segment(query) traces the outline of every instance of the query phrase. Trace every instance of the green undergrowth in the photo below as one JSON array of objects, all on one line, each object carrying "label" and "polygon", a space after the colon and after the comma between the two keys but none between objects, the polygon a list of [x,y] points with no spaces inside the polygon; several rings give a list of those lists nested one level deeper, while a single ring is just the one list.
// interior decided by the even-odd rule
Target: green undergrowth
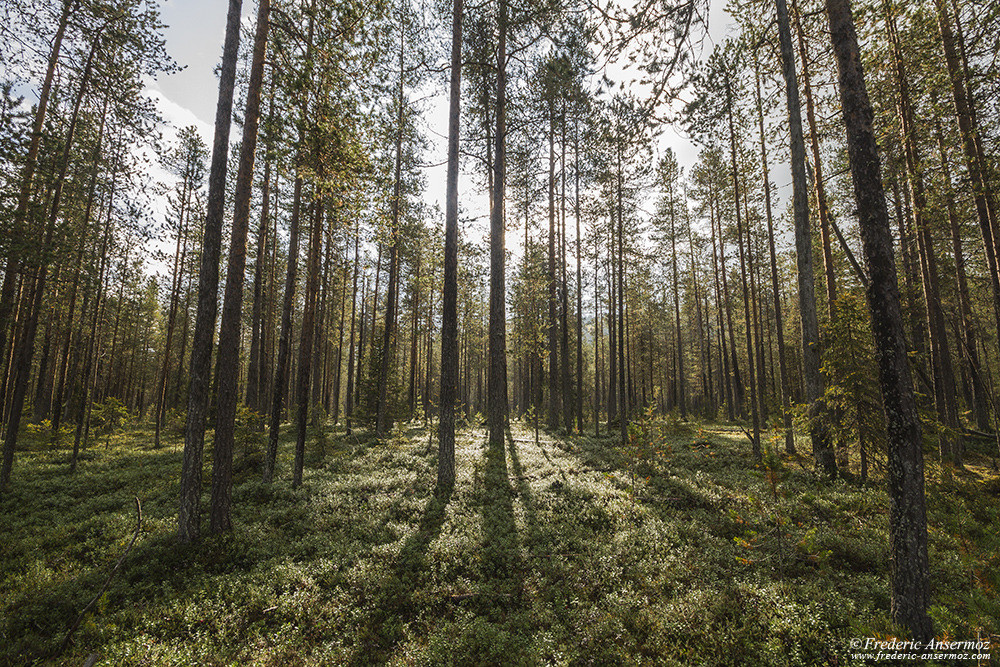
[{"label": "green undergrowth", "polygon": [[[29,441],[19,453],[10,491],[0,502],[0,662],[80,665],[93,652],[107,665],[225,665],[542,665],[546,664],[781,665],[851,665],[849,638],[900,635],[889,623],[888,502],[881,480],[818,482],[806,457],[770,456],[755,466],[742,432],[681,424],[649,422],[633,426],[628,447],[612,435],[564,437],[513,424],[505,451],[489,448],[482,428],[458,433],[456,486],[449,495],[434,496],[436,444],[423,427],[402,427],[381,444],[363,432],[346,437],[341,429],[312,430],[303,487],[290,488],[291,433],[282,440],[278,478],[270,487],[258,482],[259,457],[252,439],[236,456],[232,533],[184,547],[175,540],[181,449],[176,434],[153,450],[151,433],[131,428],[84,452],[77,473],[68,473],[68,451]],[[938,637],[966,640],[1000,633],[1000,485],[987,467],[971,468],[945,484],[929,470],[929,530],[934,621]],[[94,597],[135,531],[134,495],[142,502],[143,522],[139,540],[62,655],[51,657],[80,611]],[[205,464],[203,509],[207,512],[211,457]]]}]

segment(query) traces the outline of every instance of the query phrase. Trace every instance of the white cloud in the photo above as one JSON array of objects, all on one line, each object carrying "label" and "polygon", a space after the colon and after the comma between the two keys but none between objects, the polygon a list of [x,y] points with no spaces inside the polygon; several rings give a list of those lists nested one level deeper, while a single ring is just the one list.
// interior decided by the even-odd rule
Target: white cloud
[{"label": "white cloud", "polygon": [[[165,122],[161,129],[164,149],[176,145],[179,130],[188,126],[194,126],[207,145],[211,145],[214,132],[211,126],[197,117],[191,110],[169,99],[159,88],[155,81],[149,80],[143,94],[153,101]],[[161,163],[159,158],[149,145],[136,146],[137,151],[148,160],[148,175],[154,182],[170,186],[176,181],[176,177],[168,172]],[[151,196],[150,206],[157,221],[161,223],[165,221],[168,207],[166,193],[158,195]],[[152,242],[153,248],[167,254],[173,252],[173,241],[168,234]],[[164,275],[169,271],[168,263],[149,259],[147,263],[147,270]]]},{"label": "white cloud", "polygon": [[164,128],[164,136],[168,141],[174,139],[178,130],[189,125],[195,126],[207,146],[212,144],[213,131],[212,126],[198,118],[193,111],[172,101],[161,91],[155,81],[148,81],[144,94],[153,100],[167,124]]}]

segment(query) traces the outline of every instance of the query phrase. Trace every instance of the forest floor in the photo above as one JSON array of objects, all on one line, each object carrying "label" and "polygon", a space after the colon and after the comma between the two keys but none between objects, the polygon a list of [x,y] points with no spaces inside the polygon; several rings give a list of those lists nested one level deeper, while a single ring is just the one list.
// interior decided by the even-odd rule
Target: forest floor
[{"label": "forest floor", "polygon": [[[149,431],[131,429],[85,451],[77,473],[68,474],[68,453],[28,436],[18,454],[10,492],[0,500],[0,664],[82,664],[93,653],[102,665],[522,664],[819,665],[866,664],[852,657],[850,639],[894,636],[888,617],[888,502],[878,465],[868,485],[854,480],[816,481],[808,457],[771,456],[755,466],[744,434],[730,427],[648,423],[638,426],[627,450],[613,436],[557,436],[514,422],[505,453],[489,450],[483,428],[468,428],[458,433],[456,486],[448,499],[433,496],[437,446],[424,427],[401,427],[383,444],[363,432],[350,436],[331,428],[309,442],[304,486],[290,488],[291,440],[283,439],[278,482],[268,487],[258,481],[259,456],[237,451],[232,533],[182,547],[175,539],[181,444],[176,434],[156,451]],[[987,444],[970,453],[969,470],[943,482],[928,450],[928,502],[932,598],[936,635],[956,641],[992,637],[994,661],[1000,656],[1000,483]],[[135,495],[141,499],[143,518],[139,539],[60,657],[51,657],[80,612],[99,590],[136,531]],[[206,513],[211,462],[205,464]]]}]

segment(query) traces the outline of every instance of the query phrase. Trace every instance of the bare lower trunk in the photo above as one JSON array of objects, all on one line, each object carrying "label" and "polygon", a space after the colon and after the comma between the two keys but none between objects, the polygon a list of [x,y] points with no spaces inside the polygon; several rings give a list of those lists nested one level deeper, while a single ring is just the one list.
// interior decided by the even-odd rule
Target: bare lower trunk
[{"label": "bare lower trunk", "polygon": [[888,433],[888,481],[890,501],[891,604],[893,622],[906,629],[913,640],[928,641],[933,637],[932,623],[927,613],[929,602],[929,581],[925,500],[920,427],[908,365],[892,244],[873,123],[873,113],[866,89],[849,0],[826,0],[832,43],[838,66],[840,96],[847,133],[847,144],[865,258],[871,281],[867,292]]},{"label": "bare lower trunk", "polygon": [[[457,316],[458,194],[462,31],[463,0],[453,0],[448,150],[444,262],[441,358],[441,376],[437,488],[441,493],[451,489],[455,479],[454,447],[455,443],[454,423],[458,373]],[[428,375],[432,367],[428,359]]]},{"label": "bare lower trunk", "polygon": [[192,542],[200,537],[200,503],[202,480],[202,456],[209,398],[212,349],[217,307],[218,276],[230,131],[240,28],[241,0],[230,0],[228,12],[220,82],[212,160],[210,169],[208,206],[205,220],[198,294],[198,307],[191,354],[190,379],[178,519],[180,542]]}]

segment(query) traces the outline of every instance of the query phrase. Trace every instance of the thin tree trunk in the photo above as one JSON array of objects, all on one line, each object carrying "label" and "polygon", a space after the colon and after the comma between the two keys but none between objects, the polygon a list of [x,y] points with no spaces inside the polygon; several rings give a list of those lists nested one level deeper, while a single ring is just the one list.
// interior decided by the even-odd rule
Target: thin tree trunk
[{"label": "thin tree trunk", "polygon": [[722,243],[717,243],[715,217],[714,190],[710,190],[709,206],[710,220],[710,230],[715,293],[716,301],[721,363],[719,367],[722,374],[722,380],[719,384],[724,397],[727,411],[727,421],[734,422],[736,413],[736,399],[729,367],[729,360],[726,337],[723,296],[720,286],[720,269],[716,252],[716,248],[722,249]]},{"label": "thin tree trunk", "polygon": [[756,57],[755,55],[756,102],[757,106],[763,174],[763,185],[768,236],[768,241],[771,275],[771,283],[774,305],[775,328],[777,340],[783,426],[785,431],[785,449],[787,454],[795,454],[794,433],[792,424],[790,404],[790,386],[784,350],[784,329],[774,236],[768,157],[765,137],[763,109],[760,87],[760,80]]},{"label": "thin tree trunk", "polygon": [[990,431],[989,400],[982,378],[981,364],[977,349],[978,335],[972,312],[960,222],[955,204],[949,163],[944,139],[939,122],[937,128],[937,140],[944,183],[945,195],[956,277],[956,284],[959,305],[958,316],[961,323],[961,330],[958,337],[962,344],[962,356],[968,368],[970,396],[967,401],[979,431]]},{"label": "thin tree trunk", "polygon": [[947,339],[946,328],[940,302],[936,261],[926,215],[927,207],[918,144],[913,123],[912,106],[900,44],[891,7],[885,1],[886,23],[898,90],[898,110],[900,119],[904,157],[913,206],[912,219],[917,236],[929,336],[935,406],[941,422],[955,433],[954,437],[943,432],[939,435],[941,460],[947,464],[962,465],[962,448],[955,396],[954,376]]},{"label": "thin tree trunk", "polygon": [[171,351],[176,324],[176,318],[178,307],[180,283],[182,278],[181,251],[186,230],[187,196],[188,184],[186,179],[182,188],[172,280],[170,298],[166,337],[164,345],[164,355],[157,392],[156,400],[154,432],[154,448],[159,448],[161,444],[160,435],[164,416],[167,385],[170,368]]},{"label": "thin tree trunk", "polygon": [[[11,403],[4,440],[3,462],[0,468],[0,493],[6,490],[12,470],[15,446],[26,396],[33,357],[35,341],[42,299],[44,293],[57,218],[60,211],[61,197],[69,163],[71,150],[81,107],[93,69],[93,62],[99,48],[103,33],[103,26],[92,42],[78,90],[66,135],[59,173],[56,179],[50,209],[38,258],[38,265],[25,301],[27,308],[23,330],[17,350],[16,363],[12,369],[12,381]],[[0,329],[7,323],[0,322]]]},{"label": "thin tree trunk", "polygon": [[304,296],[304,307],[300,337],[296,395],[297,407],[297,433],[293,473],[293,488],[302,485],[304,464],[305,442],[307,432],[310,382],[312,367],[312,356],[315,333],[315,320],[320,274],[320,262],[324,220],[324,208],[321,202],[314,200],[307,264],[306,290]]},{"label": "thin tree trunk", "polygon": [[[450,491],[454,484],[455,476],[454,446],[455,442],[454,420],[458,375],[457,313],[458,273],[457,259],[458,251],[458,191],[461,79],[461,56],[463,17],[463,0],[453,0],[451,59],[449,103],[448,163],[447,170],[442,324],[441,343],[441,372],[437,490],[442,493]],[[428,359],[428,377],[432,362]]]},{"label": "thin tree trunk", "polygon": [[584,413],[583,390],[583,321],[582,296],[583,289],[581,231],[580,168],[580,157],[578,119],[574,124],[574,155],[575,159],[574,174],[574,185],[575,189],[574,204],[574,213],[576,232],[576,260],[577,332],[576,360],[577,364],[576,402],[577,426],[578,433],[583,434]]},{"label": "thin tree trunk", "polygon": [[755,378],[754,353],[752,336],[753,324],[750,302],[751,297],[747,280],[747,270],[743,239],[739,174],[737,164],[737,146],[733,116],[733,97],[727,70],[726,76],[727,102],[731,164],[734,195],[734,203],[740,264],[740,273],[743,295],[749,380],[752,429],[752,450],[755,459],[761,460],[760,433],[760,417],[758,405],[758,391]]},{"label": "thin tree trunk", "polygon": [[[341,397],[343,352],[344,332],[346,321],[346,290],[348,278],[347,259],[347,253],[349,249],[349,243],[345,242],[343,262],[343,270],[341,274],[340,311],[338,326],[338,342],[333,371],[333,424],[339,424]],[[352,345],[353,343],[353,290],[352,292]]]},{"label": "thin tree trunk", "polygon": [[[355,247],[352,283],[352,301],[350,334],[348,356],[347,379],[345,406],[345,425],[347,434],[350,435],[352,431],[352,416],[354,405],[354,377],[355,355],[355,341],[357,306],[357,291],[359,267],[359,224],[356,220],[354,236]],[[362,303],[364,298],[362,294]]]},{"label": "thin tree trunk", "polygon": [[399,276],[399,224],[401,212],[401,178],[404,106],[403,88],[404,66],[404,32],[402,21],[400,27],[399,61],[400,75],[398,90],[397,126],[394,189],[392,204],[390,238],[390,267],[380,365],[378,380],[376,412],[376,437],[383,438],[393,420],[388,403],[388,391],[389,377],[395,351],[396,321],[396,305]]},{"label": "thin tree trunk", "polygon": [[[18,275],[22,264],[21,253],[25,250],[18,242],[26,244],[24,225],[27,215],[38,159],[53,81],[69,19],[75,12],[80,0],[65,0],[50,52],[45,76],[39,94],[39,101],[35,109],[29,145],[20,179],[18,201],[8,230],[14,242],[10,244],[2,285],[0,289],[0,358],[6,358],[6,333],[10,325],[15,300]],[[5,485],[0,485],[1,492]]]},{"label": "thin tree trunk", "polygon": [[[270,224],[270,184],[272,161],[271,154],[265,153],[261,198],[262,206],[257,235],[257,244],[253,283],[253,301],[251,321],[251,340],[247,376],[246,403],[250,410],[261,414],[264,405],[261,394],[261,381],[265,328],[263,320],[264,300],[263,285],[265,278],[264,269],[268,243],[268,232]],[[268,124],[273,123],[274,113],[274,93],[273,87],[269,104]],[[266,145],[265,151],[271,147]],[[261,428],[264,421],[260,420]]]},{"label": "thin tree trunk", "polygon": [[813,170],[817,209],[820,225],[820,240],[822,249],[828,311],[830,319],[834,320],[837,292],[836,277],[833,263],[829,209],[826,196],[820,152],[819,137],[815,115],[808,56],[797,0],[791,0],[795,23],[800,58],[802,67],[801,71],[806,108],[806,113],[810,134],[810,143],[813,160]]},{"label": "thin tree trunk", "polygon": [[508,428],[507,362],[506,358],[505,271],[505,218],[504,214],[506,171],[506,50],[508,10],[507,0],[500,0],[498,23],[495,156],[494,171],[494,199],[491,214],[490,237],[490,263],[488,392],[487,405],[490,447],[495,451],[503,451],[505,434]]},{"label": "thin tree trunk", "polygon": [[555,192],[556,185],[555,132],[555,121],[553,104],[550,100],[548,108],[549,160],[549,218],[547,283],[548,287],[548,353],[549,357],[548,372],[549,393],[548,398],[548,424],[550,429],[555,430],[559,422],[559,400],[557,338],[557,293],[556,270],[556,215]]}]

